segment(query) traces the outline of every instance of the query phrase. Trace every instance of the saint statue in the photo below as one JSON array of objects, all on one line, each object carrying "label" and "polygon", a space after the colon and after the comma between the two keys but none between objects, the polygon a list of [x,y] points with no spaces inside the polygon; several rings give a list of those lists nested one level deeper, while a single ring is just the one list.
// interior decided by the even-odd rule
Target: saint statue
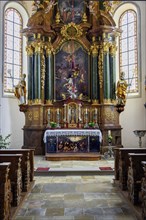
[{"label": "saint statue", "polygon": [[19,82],[15,87],[15,93],[14,91],[15,96],[19,99],[20,104],[25,104],[26,102],[26,84],[25,77],[26,79],[26,74],[22,74],[22,76]]},{"label": "saint statue", "polygon": [[120,78],[118,82],[117,83],[117,89],[116,93],[118,101],[118,105],[119,104],[125,105],[126,101],[126,93],[128,85],[127,81],[124,79],[125,75],[125,73],[123,72],[120,73]]}]

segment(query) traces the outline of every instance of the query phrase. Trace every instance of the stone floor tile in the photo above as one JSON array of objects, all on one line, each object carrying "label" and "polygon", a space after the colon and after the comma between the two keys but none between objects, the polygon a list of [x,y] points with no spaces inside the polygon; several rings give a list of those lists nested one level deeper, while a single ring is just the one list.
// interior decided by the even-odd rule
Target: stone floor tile
[{"label": "stone floor tile", "polygon": [[30,217],[24,216],[19,216],[14,219],[16,220],[34,220],[34,216],[28,216]]},{"label": "stone floor tile", "polygon": [[83,209],[81,208],[65,208],[64,211],[64,215],[67,216],[76,216],[84,214],[83,213]]},{"label": "stone floor tile", "polygon": [[45,216],[64,216],[64,208],[58,208],[52,207],[54,208],[48,208],[47,207],[46,212]]},{"label": "stone floor tile", "polygon": [[41,216],[45,216],[46,210],[47,209],[39,208],[31,208],[30,210],[30,208],[26,211],[25,216],[40,216],[41,219]]}]

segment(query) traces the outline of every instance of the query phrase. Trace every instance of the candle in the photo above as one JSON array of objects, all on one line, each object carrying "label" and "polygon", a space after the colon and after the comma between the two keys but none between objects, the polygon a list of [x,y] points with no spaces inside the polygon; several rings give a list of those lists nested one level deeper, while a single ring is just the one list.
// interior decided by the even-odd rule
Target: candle
[{"label": "candle", "polygon": [[48,110],[48,115],[50,115],[50,107]]},{"label": "candle", "polygon": [[97,114],[97,108],[95,108],[95,114]]},{"label": "candle", "polygon": [[57,108],[57,114],[59,114],[59,108]]},{"label": "candle", "polygon": [[108,130],[108,136],[111,136],[111,130]]},{"label": "candle", "polygon": [[85,113],[87,114],[87,109],[86,107]]}]

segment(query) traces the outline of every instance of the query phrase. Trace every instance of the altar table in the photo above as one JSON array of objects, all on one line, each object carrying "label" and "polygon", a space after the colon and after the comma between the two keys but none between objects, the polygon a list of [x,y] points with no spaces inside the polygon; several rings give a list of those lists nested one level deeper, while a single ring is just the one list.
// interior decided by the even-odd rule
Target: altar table
[{"label": "altar table", "polygon": [[99,152],[100,150],[100,144],[102,140],[102,134],[100,130],[98,129],[57,129],[53,130],[49,129],[45,131],[43,141],[44,139],[45,147],[45,152],[48,153],[68,153],[95,152]]}]

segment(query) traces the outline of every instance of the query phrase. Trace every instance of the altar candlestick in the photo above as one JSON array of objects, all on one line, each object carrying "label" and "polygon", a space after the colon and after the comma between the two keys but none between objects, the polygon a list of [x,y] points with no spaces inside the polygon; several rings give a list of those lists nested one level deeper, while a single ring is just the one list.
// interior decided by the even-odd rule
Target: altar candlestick
[{"label": "altar candlestick", "polygon": [[48,110],[48,115],[50,115],[50,107]]},{"label": "altar candlestick", "polygon": [[95,108],[95,114],[97,114],[97,108]]},{"label": "altar candlestick", "polygon": [[108,130],[108,136],[111,136],[111,130]]}]

